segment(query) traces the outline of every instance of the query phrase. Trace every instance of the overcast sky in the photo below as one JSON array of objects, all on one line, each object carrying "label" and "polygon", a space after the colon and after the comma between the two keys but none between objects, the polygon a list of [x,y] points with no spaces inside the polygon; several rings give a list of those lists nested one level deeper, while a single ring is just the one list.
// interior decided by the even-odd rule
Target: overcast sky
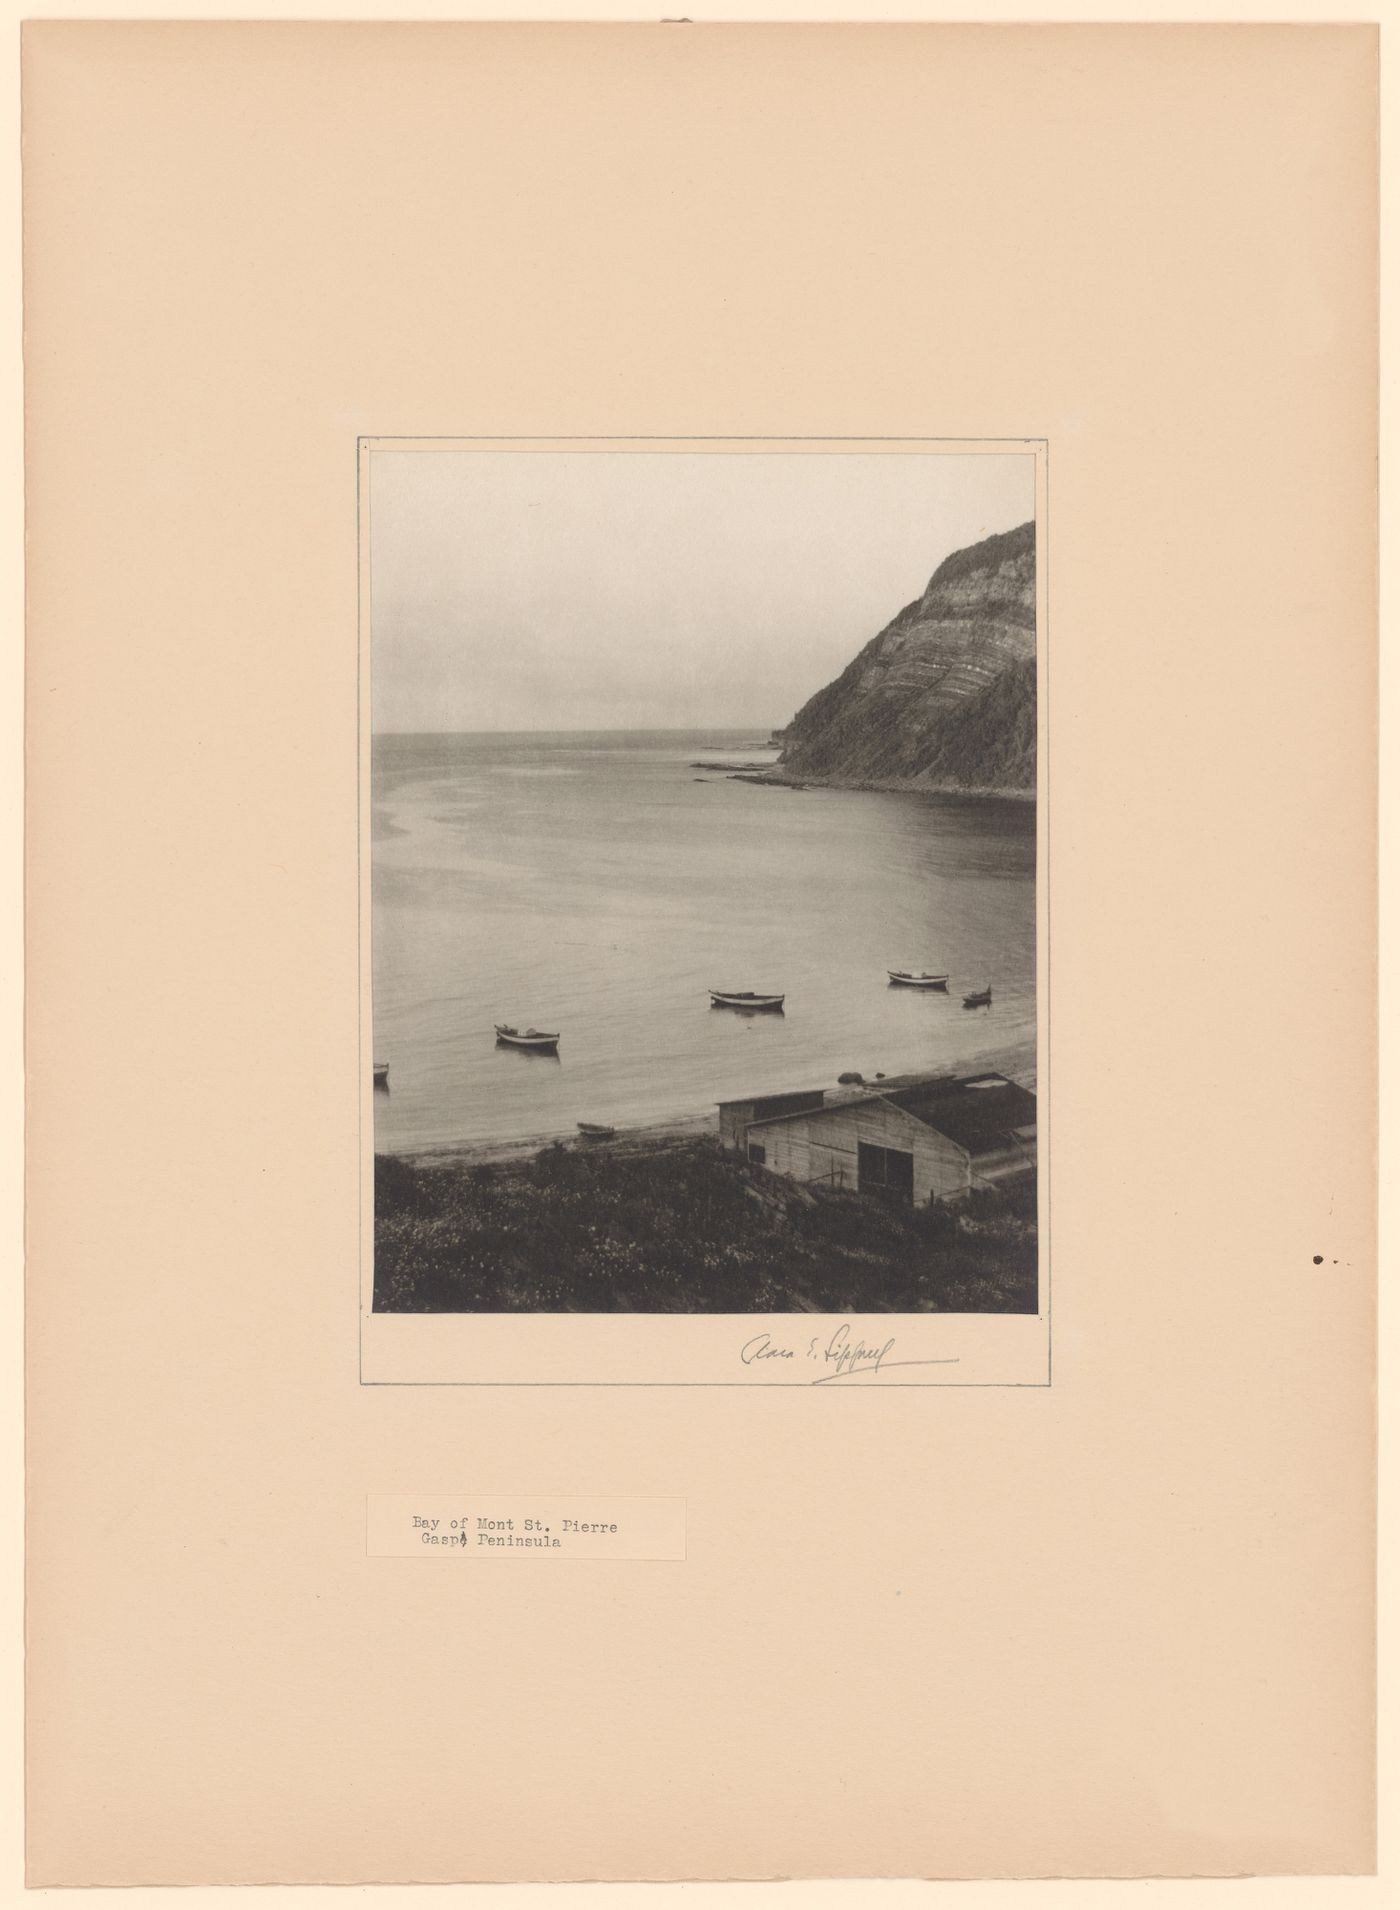
[{"label": "overcast sky", "polygon": [[1027,454],[700,454],[374,450],[370,469],[372,720],[376,732],[781,726],[913,597],[948,553],[1034,516],[1034,459]]}]

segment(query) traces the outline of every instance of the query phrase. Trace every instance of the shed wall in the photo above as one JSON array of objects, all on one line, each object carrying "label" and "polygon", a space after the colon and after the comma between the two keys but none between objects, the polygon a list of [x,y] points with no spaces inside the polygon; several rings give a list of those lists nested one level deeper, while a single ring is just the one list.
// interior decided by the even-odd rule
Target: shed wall
[{"label": "shed wall", "polygon": [[748,1131],[748,1140],[764,1147],[766,1167],[806,1183],[817,1182],[853,1189],[858,1189],[858,1148],[861,1143],[904,1151],[913,1155],[914,1197],[916,1204],[963,1194],[970,1185],[966,1155],[955,1144],[888,1104],[874,1100],[766,1124],[754,1124]]}]

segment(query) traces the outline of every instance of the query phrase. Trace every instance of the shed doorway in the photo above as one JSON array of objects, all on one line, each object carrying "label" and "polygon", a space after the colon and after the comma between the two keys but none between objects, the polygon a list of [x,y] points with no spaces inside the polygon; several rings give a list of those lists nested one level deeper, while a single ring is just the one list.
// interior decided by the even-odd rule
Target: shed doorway
[{"label": "shed doorway", "polygon": [[861,1192],[877,1192],[913,1205],[913,1156],[911,1152],[858,1143],[858,1187]]}]

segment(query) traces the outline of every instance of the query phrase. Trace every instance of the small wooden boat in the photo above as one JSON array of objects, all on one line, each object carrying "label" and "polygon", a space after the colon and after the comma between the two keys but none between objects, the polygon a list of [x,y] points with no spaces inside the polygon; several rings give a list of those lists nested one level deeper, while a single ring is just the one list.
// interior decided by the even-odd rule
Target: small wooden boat
[{"label": "small wooden boat", "polygon": [[786,997],[781,994],[762,994],[749,991],[717,990],[711,989],[709,993],[712,1005],[752,1010],[781,1010]]},{"label": "small wooden boat", "polygon": [[373,1062],[373,1082],[375,1086],[388,1085],[389,1063]]},{"label": "small wooden boat", "polygon": [[544,1033],[531,1028],[521,1031],[512,1026],[499,1024],[494,1027],[498,1044],[538,1052],[556,1051],[560,1037],[558,1033]]},{"label": "small wooden boat", "polygon": [[617,1129],[613,1126],[584,1122],[577,1123],[580,1135],[586,1140],[601,1140],[614,1138]]},{"label": "small wooden boat", "polygon": [[990,1006],[992,998],[992,991],[990,986],[981,991],[965,995],[963,999],[964,1008],[970,1008]]},{"label": "small wooden boat", "polygon": [[902,986],[946,991],[949,979],[948,974],[933,974],[923,971],[918,972],[906,971],[887,971],[890,983]]}]

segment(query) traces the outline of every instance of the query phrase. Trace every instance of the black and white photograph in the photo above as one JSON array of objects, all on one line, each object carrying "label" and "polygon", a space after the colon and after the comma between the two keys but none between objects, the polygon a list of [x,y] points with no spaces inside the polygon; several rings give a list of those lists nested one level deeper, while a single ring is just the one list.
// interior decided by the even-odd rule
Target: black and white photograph
[{"label": "black and white photograph", "polygon": [[361,571],[367,656],[369,1016],[362,1043],[373,1138],[372,1309],[375,1314],[1035,1315],[1042,1309],[1038,1152],[1039,459],[1030,443],[619,447],[377,442],[365,452]]}]

